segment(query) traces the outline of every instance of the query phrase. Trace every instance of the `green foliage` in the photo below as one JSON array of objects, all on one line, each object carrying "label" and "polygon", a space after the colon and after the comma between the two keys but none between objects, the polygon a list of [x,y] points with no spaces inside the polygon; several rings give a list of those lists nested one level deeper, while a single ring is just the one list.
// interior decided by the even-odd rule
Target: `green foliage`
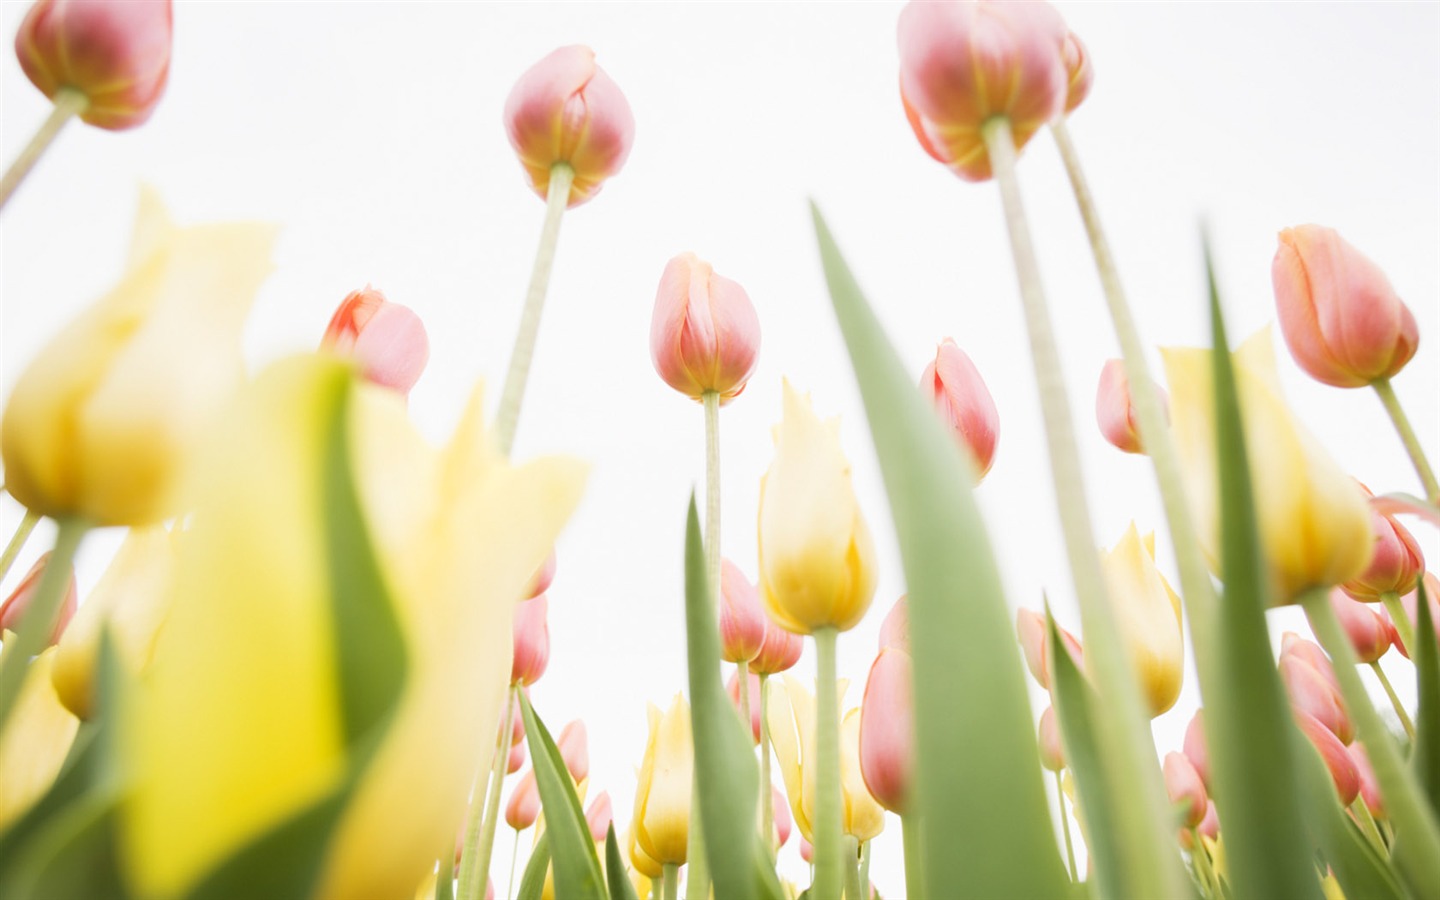
[{"label": "green foliage", "polygon": [[1416,733],[1411,764],[1422,789],[1436,818],[1440,818],[1440,651],[1437,647],[1434,625],[1426,588],[1422,580],[1417,586],[1417,618],[1412,656],[1416,667],[1418,706],[1415,723]]},{"label": "green foliage", "polygon": [[532,766],[546,819],[546,834],[552,849],[556,895],[577,900],[603,900],[606,896],[604,880],[598,858],[581,805],[559,750],[545,726],[535,713],[525,693],[518,692],[532,759]]},{"label": "green foliage", "polygon": [[610,900],[638,900],[635,890],[628,877],[624,861],[621,856],[612,822],[607,831],[606,844],[606,874]]},{"label": "green foliage", "polygon": [[540,900],[551,861],[550,836],[547,830],[539,839],[535,845],[523,874],[517,896],[519,900]]}]

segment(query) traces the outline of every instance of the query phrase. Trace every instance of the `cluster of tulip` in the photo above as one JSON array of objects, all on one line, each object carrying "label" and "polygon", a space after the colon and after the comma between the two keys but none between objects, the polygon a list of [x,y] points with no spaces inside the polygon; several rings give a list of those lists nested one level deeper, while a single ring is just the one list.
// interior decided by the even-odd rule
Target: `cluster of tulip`
[{"label": "cluster of tulip", "polygon": [[[1396,424],[1425,493],[1375,496],[1345,473],[1285,407],[1268,329],[1230,353],[1212,280],[1215,349],[1163,349],[1168,397],[1151,376],[1065,120],[1088,96],[1095,76],[1086,48],[1046,3],[909,3],[899,15],[901,105],[924,151],[966,180],[998,182],[1015,260],[1084,643],[1042,610],[1009,611],[972,491],[996,459],[1000,416],[980,371],[953,339],[941,340],[915,391],[816,211],[820,255],[885,477],[909,590],[887,613],[859,707],[846,710],[835,645],[867,615],[877,589],[876,554],[837,429],[787,380],[772,464],[759,485],[756,584],[720,547],[720,409],[740,396],[757,367],[761,322],[744,289],[689,252],[661,272],[649,340],[656,373],[702,407],[707,451],[704,515],[692,500],[685,537],[688,688],[650,718],[631,817],[617,840],[610,794],[591,792],[586,724],[573,721],[553,739],[528,697],[550,664],[547,592],[556,573],[555,541],[582,494],[585,466],[567,458],[510,463],[564,210],[592,199],[626,161],[636,127],[626,100],[587,47],[561,47],[521,76],[504,108],[506,133],[547,213],[509,369],[491,422],[474,392],[448,445],[431,448],[409,422],[405,400],[429,361],[427,333],[416,314],[368,286],[343,299],[315,351],[245,375],[238,336],[269,263],[273,230],[249,224],[178,227],[146,191],[122,281],[39,352],[11,391],[0,430],[7,492],[29,512],[0,562],[3,578],[41,516],[56,520],[57,539],[0,607],[0,896],[489,898],[497,823],[535,834],[518,896],[632,900],[689,898],[871,898],[870,847],[891,811],[902,818],[907,896],[1159,896],[1438,896],[1440,885],[1440,591],[1400,513],[1440,526],[1440,487],[1389,383],[1417,351],[1417,324],[1380,269],[1327,227],[1284,230],[1272,271],[1282,334],[1298,366],[1326,385],[1375,388]],[[1156,565],[1156,537],[1131,523],[1112,549],[1097,552],[1076,459],[1072,417],[1015,175],[1018,152],[1046,130],[1056,138],[1082,210],[1124,357],[1103,364],[1096,395],[1097,429],[1115,448],[1153,460],[1179,570],[1178,593]],[[15,40],[26,73],[56,110],[4,179],[0,207],[71,116],[106,129],[143,124],[165,90],[171,41],[170,4],[40,0]],[[1179,750],[1158,758],[1147,724],[1178,701],[1188,620],[1204,703]],[[102,580],[80,604],[71,562],[88,529],[130,529]],[[1412,716],[1377,662],[1393,646],[1415,663],[1418,703]],[[1287,632],[1275,662],[1264,612],[1300,604],[1320,643]],[[775,871],[793,826],[814,879],[803,893]],[[1386,689],[1397,729],[1375,707],[1357,670],[1366,665]],[[1033,725],[1020,659],[1052,702]],[[791,674],[809,637],[818,663],[814,686]],[[1066,797],[1088,848],[1088,874],[1078,869]],[[1054,773],[1059,816],[1048,808],[1042,768]],[[530,761],[501,811],[504,784]]]}]

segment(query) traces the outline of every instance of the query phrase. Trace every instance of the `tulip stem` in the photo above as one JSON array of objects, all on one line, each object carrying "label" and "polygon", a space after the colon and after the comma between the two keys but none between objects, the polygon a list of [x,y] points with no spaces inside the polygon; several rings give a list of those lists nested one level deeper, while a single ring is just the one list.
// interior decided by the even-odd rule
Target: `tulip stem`
[{"label": "tulip stem", "polygon": [[871,893],[870,889],[871,881],[869,874],[872,854],[873,841],[865,841],[860,846],[860,866],[859,875],[863,900],[869,900]]},{"label": "tulip stem", "polygon": [[1061,770],[1055,770],[1054,776],[1065,847],[1071,880],[1078,883],[1078,869],[1074,852],[1073,843],[1069,820],[1067,813],[1062,780]]},{"label": "tulip stem", "polygon": [[514,840],[512,846],[512,858],[507,885],[506,898],[509,900],[513,897],[514,878],[518,856],[518,850],[521,832],[520,829],[514,829]]},{"label": "tulip stem", "polygon": [[1016,153],[1009,122],[1003,115],[987,119],[981,130],[1002,198],[1038,386],[1061,527],[1082,616],[1088,651],[1092,646],[1097,690],[1117,709],[1111,720],[1120,727],[1099,730],[1100,754],[1116,780],[1138,781],[1147,815],[1127,817],[1119,823],[1125,833],[1116,836],[1117,843],[1137,862],[1130,870],[1134,892],[1158,896],[1178,896],[1186,892],[1184,870],[1163,839],[1170,819],[1149,727],[1118,627],[1119,617],[1106,590],[1092,529],[1064,376],[1016,174]]},{"label": "tulip stem", "polygon": [[30,659],[44,649],[55,629],[77,550],[90,527],[88,522],[78,517],[68,517],[57,520],[58,527],[55,544],[50,558],[43,570],[34,600],[17,627],[15,635],[0,655],[0,741],[4,738],[6,724],[24,680]]},{"label": "tulip stem", "polygon": [[454,900],[455,895],[454,872],[454,846],[444,849],[440,856],[434,895],[434,900]]},{"label": "tulip stem", "polygon": [[[761,711],[760,715],[761,727],[760,752],[761,756],[761,791],[762,833],[764,846],[768,848],[772,847],[774,825],[773,792],[771,777],[770,742],[768,719],[768,674],[759,674]],[[772,851],[772,857],[777,851]]]},{"label": "tulip stem", "polygon": [[1402,407],[1388,379],[1381,378],[1371,384],[1393,422],[1400,437],[1421,481],[1428,501],[1432,504],[1440,504],[1440,486],[1407,416]]},{"label": "tulip stem", "polygon": [[548,188],[546,212],[520,322],[503,388],[495,425],[499,450],[506,458],[510,455],[537,340],[544,303],[555,256],[562,216],[567,206],[575,172],[567,163],[557,163],[552,169]]},{"label": "tulip stem", "polygon": [[861,893],[859,874],[859,843],[857,838],[852,835],[845,835],[841,843],[844,865],[844,895],[847,900],[863,900]]},{"label": "tulip stem", "polygon": [[901,817],[902,829],[904,872],[907,897],[924,897],[923,886],[922,849],[919,820],[917,816],[910,814]]},{"label": "tulip stem", "polygon": [[1400,700],[1390,681],[1377,660],[1368,663],[1385,691],[1399,719],[1402,726],[1409,737],[1413,741],[1415,737],[1415,729],[1411,719]]},{"label": "tulip stem", "polygon": [[27,509],[23,518],[0,557],[0,582],[5,578],[22,548],[39,521],[41,516]]},{"label": "tulip stem", "polygon": [[678,865],[666,862],[663,866],[663,900],[678,900]]},{"label": "tulip stem", "polygon": [[1193,842],[1192,846],[1191,857],[1199,877],[1209,897],[1219,900],[1223,895],[1220,889],[1217,876],[1214,870],[1206,847],[1198,830],[1191,829],[1189,833]]},{"label": "tulip stem", "polygon": [[842,833],[842,799],[840,777],[836,647],[838,633],[833,627],[816,630],[813,635],[817,653],[817,682],[815,800],[813,825],[815,875],[810,894],[816,900],[834,900],[840,896],[843,876],[841,839]]},{"label": "tulip stem", "polygon": [[1406,764],[1393,737],[1378,715],[1358,674],[1355,654],[1329,600],[1328,591],[1322,589],[1310,592],[1301,598],[1306,614],[1322,646],[1331,656],[1342,693],[1370,759],[1390,817],[1404,838],[1405,851],[1397,855],[1396,862],[1411,887],[1421,895],[1440,896],[1440,828],[1433,813],[1420,798],[1424,796],[1413,773]]},{"label": "tulip stem", "polygon": [[71,118],[84,112],[90,102],[85,94],[73,88],[61,87],[53,98],[53,109],[30,141],[0,179],[0,210],[4,207],[21,183]]},{"label": "tulip stem", "polygon": [[1410,620],[1398,593],[1392,591],[1383,593],[1381,597],[1382,602],[1389,615],[1403,645],[1407,652],[1411,654],[1415,653],[1414,634],[1414,626]]},{"label": "tulip stem", "polygon": [[1390,854],[1378,829],[1375,821],[1366,803],[1362,792],[1355,798],[1350,807],[1350,812],[1371,844],[1382,859],[1388,859]]},{"label": "tulip stem", "polygon": [[[477,795],[472,801],[462,856],[458,900],[481,900],[485,892],[497,823],[501,792],[508,756],[509,738],[511,733],[516,687],[512,685],[507,689],[504,713],[499,724],[484,803],[474,802],[480,799]],[[480,783],[477,775],[477,790]]]},{"label": "tulip stem", "polygon": [[748,735],[753,739],[754,735],[752,724],[753,722],[749,699],[749,670],[748,663],[742,660],[737,664],[738,698],[740,714]]}]

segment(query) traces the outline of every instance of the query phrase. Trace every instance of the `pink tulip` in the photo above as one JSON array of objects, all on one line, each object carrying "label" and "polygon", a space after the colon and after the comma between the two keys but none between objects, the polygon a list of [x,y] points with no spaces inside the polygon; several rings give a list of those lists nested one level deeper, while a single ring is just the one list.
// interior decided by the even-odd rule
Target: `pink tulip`
[{"label": "pink tulip", "polygon": [[759,320],[747,294],[739,284],[714,272],[710,264],[687,252],[670,259],[663,271],[655,299],[650,338],[652,361],[657,372],[671,388],[697,401],[707,392],[717,392],[723,406],[743,391],[756,366],[760,342]]},{"label": "pink tulip", "polygon": [[[1213,800],[1207,800],[1205,816],[1194,831],[1202,837],[1208,838],[1213,841],[1217,838],[1219,830],[1218,814]],[[1191,831],[1183,830],[1179,834],[1181,847],[1188,851],[1193,849],[1195,842]]]},{"label": "pink tulip", "polygon": [[1172,805],[1185,804],[1183,824],[1184,829],[1194,829],[1201,825],[1207,813],[1209,801],[1204,783],[1188,757],[1179,752],[1170,752],[1164,758],[1162,770],[1167,792]]},{"label": "pink tulip", "polygon": [[1293,709],[1294,715],[1300,729],[1320,753],[1331,774],[1343,806],[1347,807],[1354,801],[1360,790],[1360,777],[1354,762],[1346,747],[1326,724],[1298,709]]},{"label": "pink tulip", "polygon": [[[1122,359],[1112,359],[1107,361],[1102,369],[1096,397],[1096,415],[1100,431],[1107,441],[1125,453],[1144,453],[1140,440],[1138,420]],[[1162,404],[1166,403],[1166,395],[1157,386]]]},{"label": "pink tulip", "polygon": [[567,724],[560,733],[556,743],[566,767],[571,777],[577,784],[588,776],[590,768],[586,727],[582,720],[574,720]]},{"label": "pink tulip", "polygon": [[766,616],[756,588],[735,564],[726,558],[721,564],[721,590],[719,623],[722,659],[732,663],[748,662],[757,656],[765,639]]},{"label": "pink tulip", "polygon": [[1349,746],[1348,751],[1357,773],[1361,798],[1373,817],[1377,819],[1387,818],[1382,794],[1363,742],[1357,741]]},{"label": "pink tulip", "polygon": [[910,649],[907,596],[902,595],[882,622],[879,640],[880,649],[892,648],[909,653]]},{"label": "pink tulip", "polygon": [[801,858],[804,862],[813,864],[814,849],[812,844],[802,836],[801,838],[800,851]]},{"label": "pink tulip", "polygon": [[556,574],[557,564],[556,552],[552,550],[535,574],[526,590],[525,600],[533,599],[546,592],[552,584]]},{"label": "pink tulip", "polygon": [[1019,150],[1037,130],[1065,111],[1069,80],[1064,51],[1068,30],[1058,13],[1044,2],[1011,3],[955,0],[948,2],[910,2],[901,12],[898,30],[901,98],[910,124],[925,151],[966,180],[981,181],[991,177],[991,164],[980,130],[991,117],[1002,116],[1009,120],[1015,147]]},{"label": "pink tulip", "polygon": [[576,45],[556,49],[523,74],[506,100],[504,118],[507,134],[535,191],[543,198],[547,195],[552,169],[559,164],[567,164],[575,172],[567,206],[577,206],[599,192],[605,180],[620,171],[630,150],[636,126],[628,103],[616,84],[597,64],[592,49]]},{"label": "pink tulip", "polygon": [[1209,786],[1208,747],[1205,734],[1202,709],[1197,709],[1188,725],[1183,739],[1182,750],[1205,785]]},{"label": "pink tulip", "polygon": [[52,100],[63,87],[78,90],[88,98],[88,104],[80,116],[84,122],[106,129],[119,130],[136,127],[149,119],[166,88],[172,48],[172,12],[170,0],[103,2],[96,0],[40,0],[30,8],[16,35],[15,48],[22,70],[37,88]]},{"label": "pink tulip", "polygon": [[526,746],[524,741],[512,744],[508,752],[506,774],[513,774],[517,772],[523,767],[526,757]]},{"label": "pink tulip", "polygon": [[1072,30],[1067,36],[1062,51],[1062,57],[1067,73],[1067,96],[1064,110],[1067,115],[1072,112],[1086,99],[1093,85],[1094,71],[1086,46]]},{"label": "pink tulip", "polygon": [[803,641],[801,636],[784,630],[766,615],[765,636],[758,654],[750,663],[750,671],[758,675],[773,675],[788,670],[797,663],[803,650]]},{"label": "pink tulip", "polygon": [[[1427,571],[1423,577],[1431,618],[1437,641],[1440,641],[1440,578],[1433,573]],[[1419,591],[1418,587],[1402,597],[1402,607],[1413,628],[1418,628],[1418,605]],[[1395,646],[1407,659],[1411,657],[1411,653],[1392,624],[1391,628],[1392,640]],[[1390,620],[1388,610],[1383,612],[1388,623]]]},{"label": "pink tulip", "polygon": [[550,650],[550,640],[547,620],[548,598],[543,594],[531,600],[519,604],[515,613],[513,628],[512,684],[526,686],[534,684],[544,673],[548,665]]},{"label": "pink tulip", "polygon": [[[1050,689],[1050,674],[1049,658],[1046,652],[1046,624],[1044,614],[1028,609],[1021,609],[1017,614],[1017,632],[1026,664],[1038,684],[1046,690]],[[1059,628],[1060,636],[1076,665],[1083,670],[1083,649],[1078,639],[1065,629]]]},{"label": "pink tulip", "polygon": [[777,850],[786,844],[792,831],[793,822],[789,807],[784,796],[777,787],[772,787],[772,816],[775,832],[773,836],[776,842]]},{"label": "pink tulip", "polygon": [[[1384,594],[1391,593],[1402,595],[1412,591],[1425,570],[1423,554],[1414,536],[1392,515],[1383,514],[1375,508],[1372,501],[1371,524],[1375,540],[1374,550],[1369,566],[1360,576],[1341,585],[1342,590],[1357,601],[1370,602],[1381,600]],[[1373,496],[1367,487],[1361,484],[1367,496]]]},{"label": "pink tulip", "polygon": [[1041,765],[1048,770],[1058,772],[1065,768],[1065,761],[1057,717],[1053,706],[1047,706],[1039,719],[1037,735]]},{"label": "pink tulip", "polygon": [[605,843],[613,818],[612,804],[608,792],[602,791],[592,801],[586,813],[586,822],[593,840],[598,843]]},{"label": "pink tulip", "polygon": [[1329,601],[1356,654],[1359,663],[1368,664],[1379,660],[1391,647],[1393,626],[1368,604],[1352,600],[1340,588],[1331,592]]},{"label": "pink tulip", "polygon": [[998,414],[986,385],[969,357],[949,337],[937,346],[936,358],[926,366],[920,380],[921,391],[932,399],[935,408],[959,445],[968,453],[974,464],[977,484],[993,466],[999,430]]},{"label": "pink tulip", "polygon": [[1401,301],[1382,270],[1329,227],[1302,225],[1279,233],[1279,246],[1272,265],[1272,278],[1282,331],[1296,363],[1316,380],[1338,387],[1360,387],[1397,374],[1415,353],[1418,343],[1418,327],[1412,313]]},{"label": "pink tulip", "polygon": [[[753,741],[758,745],[761,739],[761,729],[763,706],[761,699],[760,678],[754,672],[748,672],[749,692],[749,709],[751,720],[750,724]],[[739,710],[739,672],[738,667],[731,675],[727,682],[727,690],[732,701]]]},{"label": "pink tulip", "polygon": [[541,803],[533,767],[522,778],[513,791],[505,808],[505,818],[508,825],[518,831],[531,827],[538,818],[541,808]]},{"label": "pink tulip", "polygon": [[[51,557],[51,552],[46,552],[40,556],[20,582],[0,606],[0,630],[17,631],[20,623],[28,611],[38,592],[44,571]],[[78,596],[73,564],[62,601],[46,647],[58,643],[62,635],[78,608]]]},{"label": "pink tulip", "polygon": [[342,302],[333,315],[322,339],[321,348],[332,350],[357,360],[366,379],[407,396],[423,372],[429,357],[428,337],[419,317],[407,307],[387,301],[381,292],[368,286],[364,290],[352,292]]},{"label": "pink tulip", "polygon": [[1312,665],[1296,655],[1282,653],[1279,662],[1279,672],[1294,710],[1312,717],[1330,729],[1344,745],[1353,740],[1354,729],[1343,700],[1334,683]]},{"label": "pink tulip", "polygon": [[866,786],[875,800],[887,809],[903,814],[911,784],[915,756],[914,709],[911,660],[906,652],[886,647],[880,651],[869,672],[861,707],[859,746],[860,771]]}]

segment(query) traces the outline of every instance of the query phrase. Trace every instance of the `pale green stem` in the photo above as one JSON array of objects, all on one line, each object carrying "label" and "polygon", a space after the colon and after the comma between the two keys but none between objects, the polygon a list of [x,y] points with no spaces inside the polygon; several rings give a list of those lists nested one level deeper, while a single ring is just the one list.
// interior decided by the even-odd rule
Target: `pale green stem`
[{"label": "pale green stem", "polygon": [[846,834],[842,839],[841,846],[844,865],[844,895],[847,900],[863,900],[859,876],[859,844],[856,837]]},{"label": "pale green stem", "polygon": [[859,876],[864,900],[869,900],[871,893],[870,865],[871,863],[873,840],[862,843],[860,847],[861,860]]},{"label": "pale green stem", "polygon": [[1099,730],[1100,752],[1110,770],[1140,784],[1149,816],[1123,818],[1117,842],[1144,864],[1134,866],[1135,886],[1140,892],[1158,896],[1180,896],[1186,892],[1183,868],[1166,860],[1161,824],[1170,821],[1147,718],[1142,711],[1140,698],[1099,565],[1098,544],[1093,535],[1066,386],[1015,171],[1016,155],[1009,123],[1005,117],[993,117],[981,129],[1002,199],[1020,290],[1044,420],[1050,465],[1067,555],[1078,598],[1087,648],[1086,658],[1100,694],[1119,709],[1114,719],[1121,727]]},{"label": "pale green stem", "polygon": [[1414,626],[1405,610],[1399,595],[1392,591],[1381,595],[1382,602],[1391,619],[1403,645],[1412,658],[1417,649],[1414,640]]},{"label": "pale green stem", "polygon": [[89,104],[88,96],[75,89],[64,87],[58,90],[53,99],[54,107],[37,132],[0,179],[0,209],[4,208],[17,188],[49,146],[72,117],[83,113]]},{"label": "pale green stem", "polygon": [[483,900],[496,831],[501,792],[508,760],[516,687],[512,685],[507,690],[504,712],[499,725],[484,804],[477,802],[480,783],[477,775],[477,795],[472,801],[462,856],[458,900]]},{"label": "pale green stem", "polygon": [[1408,736],[1413,741],[1415,737],[1415,729],[1411,719],[1400,700],[1390,681],[1377,660],[1369,664],[1389,699],[1395,712]]},{"label": "pale green stem", "polygon": [[811,893],[812,900],[834,900],[840,896],[843,876],[841,839],[842,833],[842,800],[840,778],[836,645],[838,633],[834,628],[823,628],[813,634],[817,652],[816,713],[815,809],[813,822],[815,875]]},{"label": "pale green stem", "polygon": [[1360,828],[1382,859],[1388,859],[1390,855],[1374,819],[1365,802],[1363,795],[1357,795],[1350,808],[1352,815]]},{"label": "pale green stem", "polygon": [[1440,486],[1407,416],[1404,411],[1388,379],[1379,379],[1371,384],[1376,392],[1395,426],[1398,433],[1422,483],[1426,497],[1432,504],[1440,503]]},{"label": "pale green stem", "polygon": [[0,556],[0,583],[5,578],[22,548],[41,518],[39,515],[27,510],[19,525]]},{"label": "pale green stem", "polygon": [[1218,877],[1214,870],[1207,850],[1197,830],[1191,830],[1192,844],[1191,858],[1195,865],[1201,880],[1210,897],[1218,899],[1222,896],[1219,886]]},{"label": "pale green stem", "polygon": [[737,664],[739,709],[749,739],[754,740],[754,735],[748,686],[749,678],[748,662],[742,661]]},{"label": "pale green stem", "polygon": [[453,848],[447,848],[447,851],[442,851],[440,858],[434,895],[434,900],[453,900],[455,888],[454,881],[454,853]]},{"label": "pale green stem", "polygon": [[512,447],[537,339],[549,280],[553,265],[562,217],[567,205],[574,174],[569,165],[558,162],[552,169],[548,190],[546,213],[519,326],[503,388],[496,420],[497,445],[504,456],[508,457]]},{"label": "pale green stem", "polygon": [[773,804],[773,793],[771,777],[770,740],[768,721],[768,674],[759,674],[761,705],[761,740],[760,744],[761,764],[761,800],[762,830],[764,845],[768,848],[773,848],[774,817]]},{"label": "pale green stem", "polygon": [[[706,448],[706,525],[704,537],[707,580],[712,601],[718,607],[720,599],[721,521],[719,432],[719,393],[707,390],[703,396]],[[709,893],[710,879],[703,826],[697,768],[693,775],[689,838],[687,850],[688,873],[685,893],[690,900],[705,900]],[[742,677],[739,695],[744,708],[748,708],[748,686]],[[745,719],[745,728],[749,728],[748,715]]]},{"label": "pale green stem", "polygon": [[514,840],[512,846],[512,859],[507,884],[506,899],[510,900],[513,896],[514,877],[518,858],[518,849],[521,833],[520,829],[514,829]]},{"label": "pale green stem", "polygon": [[678,900],[678,865],[668,863],[663,865],[663,900]]},{"label": "pale green stem", "polygon": [[923,878],[922,851],[919,820],[914,814],[901,816],[906,893],[907,897],[923,898]]},{"label": "pale green stem", "polygon": [[1430,809],[1421,801],[1422,793],[1413,773],[1406,764],[1393,737],[1377,713],[1359,676],[1354,652],[1338,620],[1325,590],[1316,590],[1302,598],[1307,617],[1321,644],[1335,663],[1333,667],[1345,701],[1369,756],[1391,820],[1404,841],[1405,849],[1396,856],[1396,863],[1405,874],[1410,885],[1424,895],[1440,896],[1440,827]]},{"label": "pale green stem", "polygon": [[57,622],[76,553],[82,540],[89,530],[89,523],[79,518],[64,518],[57,521],[58,529],[52,554],[42,573],[35,597],[25,615],[18,624],[15,635],[0,654],[0,741],[4,740],[5,726],[25,679],[30,659],[46,647]]},{"label": "pale green stem", "polygon": [[1071,830],[1066,808],[1065,795],[1062,784],[1062,770],[1056,770],[1054,774],[1056,789],[1065,847],[1071,880],[1078,883],[1078,869],[1074,852]]},{"label": "pale green stem", "polygon": [[662,900],[662,896],[663,884],[661,880],[650,880],[650,900]]}]

